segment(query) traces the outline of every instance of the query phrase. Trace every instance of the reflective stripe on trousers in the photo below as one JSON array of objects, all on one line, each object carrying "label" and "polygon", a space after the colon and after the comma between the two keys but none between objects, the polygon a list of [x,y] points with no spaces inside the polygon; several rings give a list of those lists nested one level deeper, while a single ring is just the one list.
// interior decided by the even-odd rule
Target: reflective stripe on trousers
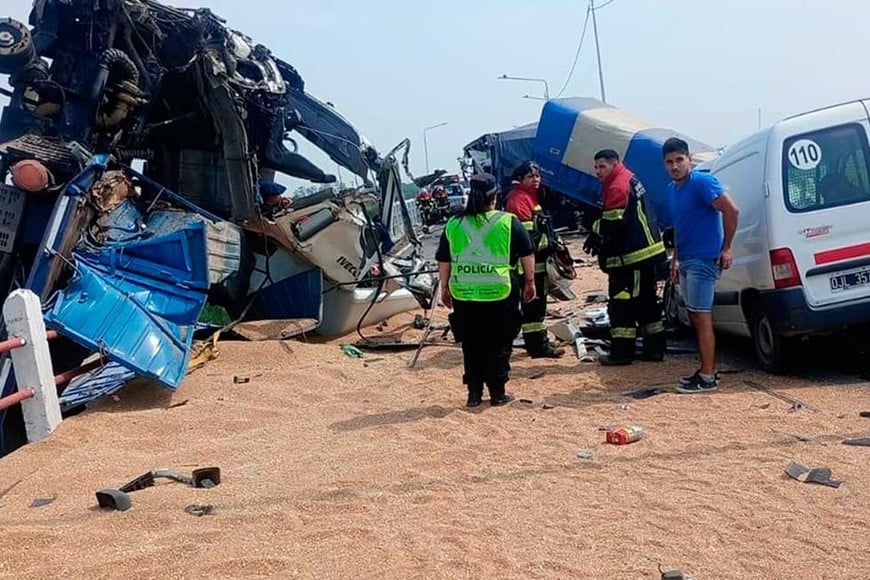
[{"label": "reflective stripe on trousers", "polygon": [[522,333],[527,334],[537,332],[543,332],[547,329],[545,323],[534,322],[522,324]]},{"label": "reflective stripe on trousers", "polygon": [[643,335],[648,336],[664,333],[665,329],[664,323],[660,321],[643,326],[641,330]]},{"label": "reflective stripe on trousers", "polygon": [[624,339],[635,339],[637,334],[636,328],[619,327],[611,327],[611,337],[615,339],[623,338]]}]

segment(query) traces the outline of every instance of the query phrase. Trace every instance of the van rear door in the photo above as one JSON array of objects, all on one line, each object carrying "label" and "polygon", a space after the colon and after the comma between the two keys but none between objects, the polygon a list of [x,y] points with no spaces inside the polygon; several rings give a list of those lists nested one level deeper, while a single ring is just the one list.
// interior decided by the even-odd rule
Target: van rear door
[{"label": "van rear door", "polygon": [[870,297],[870,139],[870,120],[864,103],[855,102],[805,114],[782,122],[777,128],[780,166],[781,188],[771,187],[772,207],[781,209],[771,212],[771,257],[775,286],[780,287],[802,284],[809,307],[823,307]]}]

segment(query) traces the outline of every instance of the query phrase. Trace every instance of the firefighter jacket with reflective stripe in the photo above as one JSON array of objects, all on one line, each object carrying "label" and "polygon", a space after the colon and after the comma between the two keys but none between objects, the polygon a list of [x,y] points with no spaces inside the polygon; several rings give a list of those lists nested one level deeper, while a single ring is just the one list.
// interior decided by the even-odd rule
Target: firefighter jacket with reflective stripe
[{"label": "firefighter jacket with reflective stripe", "polygon": [[537,192],[528,190],[520,185],[516,185],[507,196],[506,203],[507,211],[517,216],[523,226],[527,231],[535,249],[535,273],[546,273],[546,260],[550,253],[550,242],[549,237],[542,224],[546,217],[540,204]]},{"label": "firefighter jacket with reflective stripe", "polygon": [[511,269],[510,260],[512,215],[504,212],[492,211],[480,215],[455,217],[450,219],[444,229],[450,249],[451,259],[451,272],[449,282],[450,291],[453,297],[459,300],[478,302],[489,302],[502,300],[508,297],[511,291]]},{"label": "firefighter jacket with reflective stripe", "polygon": [[593,230],[602,237],[602,245],[599,255],[599,261],[604,272],[626,267],[636,267],[655,264],[666,259],[665,249],[659,230],[649,223],[645,199],[645,189],[637,177],[622,164],[618,163],[611,174],[603,183],[603,208],[601,218],[594,223]]}]

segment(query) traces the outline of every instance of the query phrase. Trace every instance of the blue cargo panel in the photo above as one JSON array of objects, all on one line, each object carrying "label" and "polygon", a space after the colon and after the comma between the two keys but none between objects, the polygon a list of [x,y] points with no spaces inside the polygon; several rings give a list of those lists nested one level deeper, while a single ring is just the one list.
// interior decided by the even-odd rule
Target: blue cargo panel
[{"label": "blue cargo panel", "polygon": [[313,319],[318,321],[322,320],[322,295],[323,289],[321,269],[311,269],[271,284],[258,291],[254,296],[254,300],[249,310],[246,320],[299,319]]},{"label": "blue cargo panel", "polygon": [[113,273],[132,272],[162,280],[171,281],[184,286],[204,290],[208,288],[209,282],[206,235],[206,224],[201,221],[191,221],[180,229],[157,235],[149,238],[108,245],[87,255],[87,260],[101,264]]},{"label": "blue cargo panel", "polygon": [[64,290],[57,293],[45,315],[46,325],[89,349],[100,352],[110,359],[173,390],[179,387],[186,373],[193,335],[192,329],[205,303],[205,294],[151,280],[116,277],[82,261],[76,263],[77,273]]}]

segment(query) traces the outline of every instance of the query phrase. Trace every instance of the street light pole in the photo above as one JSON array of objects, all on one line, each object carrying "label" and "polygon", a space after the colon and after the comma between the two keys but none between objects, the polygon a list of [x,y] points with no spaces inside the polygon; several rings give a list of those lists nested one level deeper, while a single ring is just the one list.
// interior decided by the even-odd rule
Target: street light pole
[{"label": "street light pole", "polygon": [[437,128],[442,127],[448,124],[446,121],[441,123],[424,128],[423,132],[424,152],[425,158],[426,174],[429,175],[429,162],[428,153],[427,132],[433,129]]},{"label": "street light pole", "polygon": [[595,16],[596,9],[594,5],[594,0],[589,1],[592,20],[596,47],[598,70],[600,86],[601,98],[602,102],[606,103],[606,99],[603,73],[598,32],[596,14]]},{"label": "street light pole", "polygon": [[539,82],[544,84],[544,94],[545,100],[550,100],[548,85],[546,79],[509,76],[505,74],[503,74],[497,79],[502,80],[511,80],[533,82]]}]

